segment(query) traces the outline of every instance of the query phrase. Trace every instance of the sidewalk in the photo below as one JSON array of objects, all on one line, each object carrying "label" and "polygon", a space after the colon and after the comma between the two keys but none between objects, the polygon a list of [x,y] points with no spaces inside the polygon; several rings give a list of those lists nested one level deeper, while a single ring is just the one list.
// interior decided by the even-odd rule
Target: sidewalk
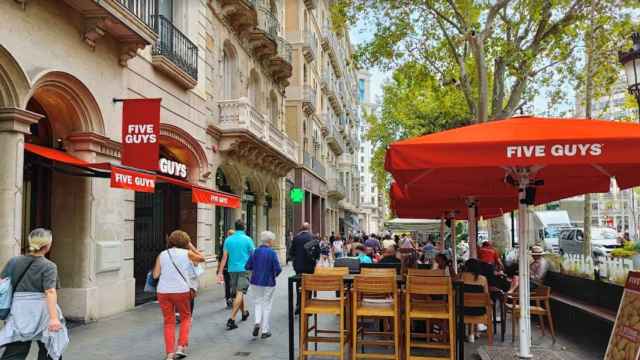
[{"label": "sidewalk", "polygon": [[[199,360],[252,360],[256,359],[273,360],[288,360],[287,287],[286,278],[293,272],[289,265],[278,279],[278,286],[272,314],[272,338],[264,340],[255,340],[251,335],[253,324],[253,317],[245,323],[238,322],[239,328],[230,332],[224,328],[230,312],[225,308],[223,289],[220,285],[204,290],[201,295],[197,298],[188,359]],[[122,314],[90,324],[76,327],[70,330],[71,342],[63,360],[141,360],[164,359],[164,347],[161,314],[157,303],[149,303]],[[556,344],[552,344],[550,336],[542,337],[534,323],[533,344],[550,352],[555,356],[547,359],[580,360],[602,360],[604,350],[588,344],[583,341],[560,336]],[[507,333],[504,344],[500,342],[497,335],[494,344],[498,347],[488,352],[493,354],[491,360],[513,359],[512,356],[496,355],[497,350],[512,346],[510,333]],[[477,352],[486,342],[486,336],[481,336],[474,345],[467,343],[465,349],[465,359],[478,359]],[[33,350],[30,359],[35,359]],[[536,357],[541,360],[548,357]]]}]

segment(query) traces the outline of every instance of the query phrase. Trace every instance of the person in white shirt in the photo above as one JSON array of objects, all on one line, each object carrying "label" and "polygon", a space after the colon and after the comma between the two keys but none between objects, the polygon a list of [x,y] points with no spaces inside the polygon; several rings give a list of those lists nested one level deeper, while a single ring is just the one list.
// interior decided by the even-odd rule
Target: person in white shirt
[{"label": "person in white shirt", "polygon": [[[191,322],[191,301],[193,297],[192,290],[194,286],[190,280],[193,264],[204,262],[204,257],[191,243],[189,235],[185,231],[177,230],[172,232],[168,238],[168,248],[158,255],[152,274],[153,278],[158,279],[157,296],[164,320],[164,335],[166,355],[167,360],[186,357]],[[175,308],[179,311],[181,322],[177,349],[175,339],[176,317]]]},{"label": "person in white shirt", "polygon": [[339,234],[335,236],[335,239],[332,247],[334,259],[336,259],[341,258],[344,254],[344,243],[340,235],[341,234]]}]

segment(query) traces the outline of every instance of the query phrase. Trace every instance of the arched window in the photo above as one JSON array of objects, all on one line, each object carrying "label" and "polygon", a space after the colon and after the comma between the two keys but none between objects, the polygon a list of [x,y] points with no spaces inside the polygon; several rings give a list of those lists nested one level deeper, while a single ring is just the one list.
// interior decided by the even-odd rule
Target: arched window
[{"label": "arched window", "polygon": [[271,121],[271,122],[275,127],[279,129],[279,111],[278,100],[277,96],[273,90],[272,90],[270,94],[269,103],[270,101],[269,110],[269,114]]},{"label": "arched window", "polygon": [[236,64],[236,55],[235,50],[232,45],[227,42],[224,47],[223,52],[223,89],[222,93],[224,100],[229,100],[234,98],[236,94],[235,87],[234,78],[237,77]]},{"label": "arched window", "polygon": [[260,102],[260,78],[256,71],[252,69],[250,76],[248,87],[248,96],[249,100],[253,107],[259,110],[261,109]]}]

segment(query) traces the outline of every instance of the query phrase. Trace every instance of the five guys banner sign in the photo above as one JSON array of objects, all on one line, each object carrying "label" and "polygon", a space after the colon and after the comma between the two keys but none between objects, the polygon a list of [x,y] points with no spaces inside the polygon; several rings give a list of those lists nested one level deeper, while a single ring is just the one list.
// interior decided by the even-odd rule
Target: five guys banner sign
[{"label": "five guys banner sign", "polygon": [[123,103],[122,144],[122,164],[127,166],[154,171],[158,170],[159,146],[160,106],[161,99],[125,99]]},{"label": "five guys banner sign", "polygon": [[239,197],[235,196],[193,187],[192,190],[192,201],[196,203],[212,204],[212,205],[231,208],[240,208],[240,201]]},{"label": "five guys banner sign", "polygon": [[148,174],[129,170],[111,165],[111,187],[133,190],[139,192],[155,192],[155,184],[156,176],[152,174]]}]

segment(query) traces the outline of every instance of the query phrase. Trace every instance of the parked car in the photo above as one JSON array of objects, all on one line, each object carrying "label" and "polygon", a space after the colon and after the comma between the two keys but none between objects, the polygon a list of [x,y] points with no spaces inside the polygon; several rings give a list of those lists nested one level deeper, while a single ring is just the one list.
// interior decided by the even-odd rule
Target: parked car
[{"label": "parked car", "polygon": [[[592,227],[591,231],[592,239],[592,252],[594,256],[607,256],[616,248],[620,247],[618,240],[617,232],[614,229],[598,227]],[[583,254],[584,232],[582,228],[565,228],[560,231],[559,239],[560,253],[563,254]]]}]

